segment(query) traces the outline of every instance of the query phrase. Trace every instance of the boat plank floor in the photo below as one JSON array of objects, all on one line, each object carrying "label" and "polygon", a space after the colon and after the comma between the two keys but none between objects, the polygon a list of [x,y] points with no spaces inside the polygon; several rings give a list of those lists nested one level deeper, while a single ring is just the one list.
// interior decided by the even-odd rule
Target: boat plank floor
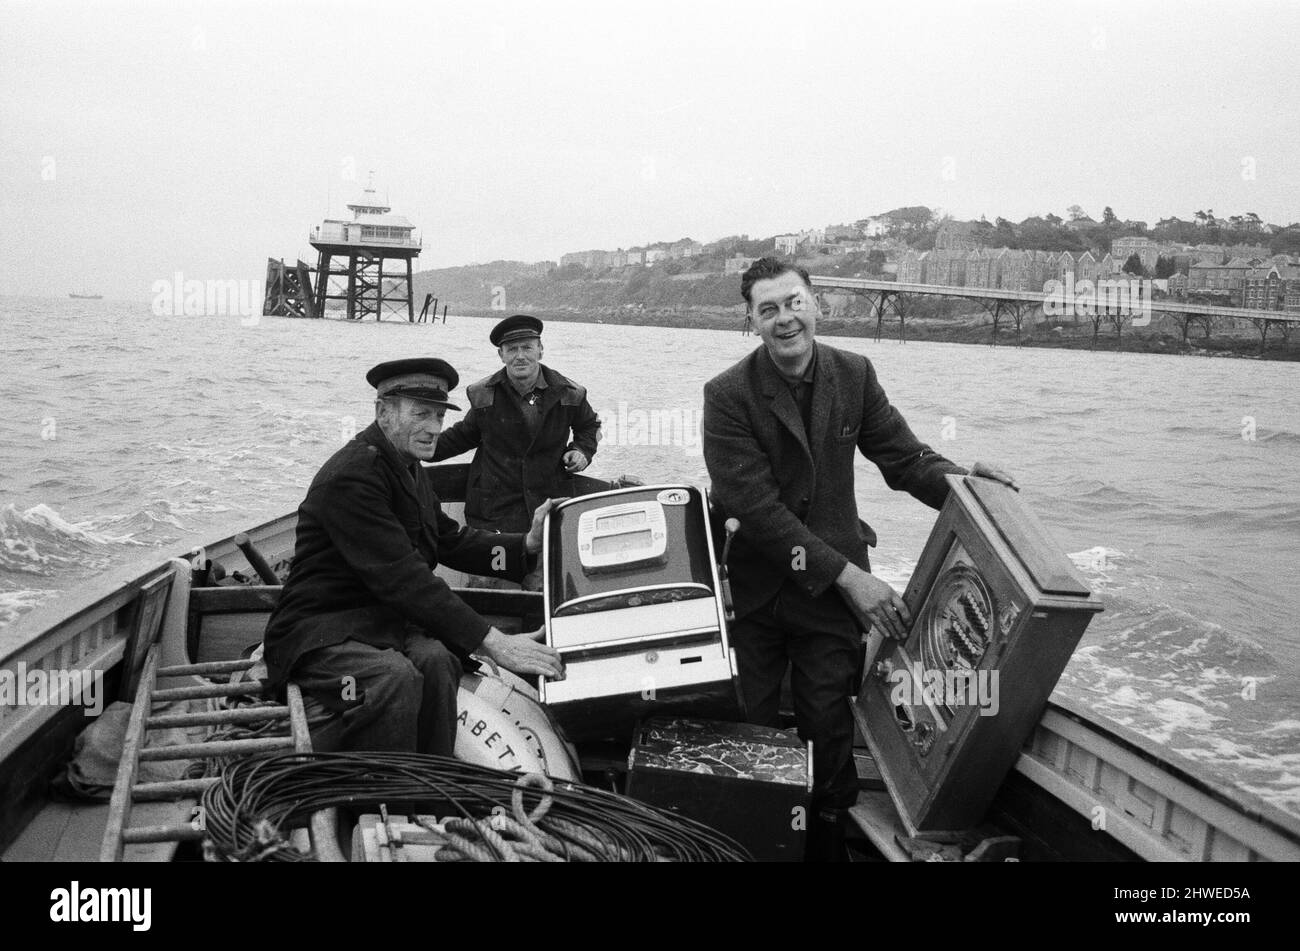
[{"label": "boat plank floor", "polygon": [[873,790],[859,790],[856,804],[849,810],[849,815],[875,848],[890,862],[909,862],[912,858],[897,844],[897,837],[908,835],[896,812],[888,792]]},{"label": "boat plank floor", "polygon": [[[83,803],[52,801],[45,805],[0,857],[5,862],[98,862],[107,822],[109,803]],[[144,802],[134,805],[132,819],[140,825],[167,824],[188,821],[193,813],[193,799],[179,802]],[[123,860],[130,862],[154,862],[171,861],[176,851],[178,842],[127,844]]]}]

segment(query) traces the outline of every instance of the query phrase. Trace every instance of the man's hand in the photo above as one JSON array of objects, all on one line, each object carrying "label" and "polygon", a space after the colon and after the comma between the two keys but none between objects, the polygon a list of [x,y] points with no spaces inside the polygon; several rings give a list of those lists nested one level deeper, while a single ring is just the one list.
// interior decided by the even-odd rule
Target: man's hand
[{"label": "man's hand", "polygon": [[517,674],[533,674],[556,680],[564,680],[564,672],[558,651],[539,642],[544,639],[544,627],[526,634],[508,635],[492,626],[478,649],[495,663]]},{"label": "man's hand", "polygon": [[590,461],[584,453],[577,449],[572,449],[565,453],[563,457],[563,463],[567,472],[572,473],[582,472],[588,466]]},{"label": "man's hand", "polygon": [[887,636],[902,640],[906,638],[912,623],[911,615],[902,599],[889,584],[863,570],[850,562],[845,567],[835,582],[848,606],[862,624],[879,630]]},{"label": "man's hand", "polygon": [[562,497],[558,499],[547,499],[535,510],[531,526],[526,536],[525,547],[528,554],[534,555],[540,552],[542,544],[543,524],[547,513],[558,504],[567,501],[568,497]]},{"label": "man's hand", "polygon": [[970,475],[989,479],[1003,483],[1018,492],[1020,487],[1011,476],[1001,470],[982,462],[975,462],[970,471]]}]

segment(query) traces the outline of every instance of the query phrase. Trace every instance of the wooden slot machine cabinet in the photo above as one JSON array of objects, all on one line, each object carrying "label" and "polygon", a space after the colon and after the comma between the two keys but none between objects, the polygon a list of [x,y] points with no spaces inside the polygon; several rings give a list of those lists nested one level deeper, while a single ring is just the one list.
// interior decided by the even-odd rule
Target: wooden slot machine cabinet
[{"label": "wooden slot machine cabinet", "polygon": [[1064,553],[1013,489],[989,479],[948,475],[951,490],[903,597],[915,622],[905,641],[885,638],[867,668],[854,711],[899,815],[910,833],[966,830],[979,824],[1043,712],[1049,696],[1093,615],[1103,609]]}]

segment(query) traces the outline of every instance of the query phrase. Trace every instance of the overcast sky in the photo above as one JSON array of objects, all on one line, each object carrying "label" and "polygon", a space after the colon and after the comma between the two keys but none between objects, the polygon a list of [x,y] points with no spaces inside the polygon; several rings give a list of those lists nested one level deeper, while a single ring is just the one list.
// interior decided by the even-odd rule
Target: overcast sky
[{"label": "overcast sky", "polygon": [[861,218],[902,204],[926,204],[962,217],[1021,218],[1079,204],[1097,219],[1108,204],[1123,218],[1156,219],[1211,208],[1220,216],[1254,211],[1271,223],[1300,221],[1300,3],[1086,2],[850,2],[442,3],[0,2],[0,293],[61,295],[76,288],[147,301],[152,282],[182,271],[187,279],[263,279],[266,257],[308,256],[308,228],[356,194],[371,169],[381,190],[424,234],[421,268],[500,259],[543,260],[574,250],[743,233],[754,237]]}]

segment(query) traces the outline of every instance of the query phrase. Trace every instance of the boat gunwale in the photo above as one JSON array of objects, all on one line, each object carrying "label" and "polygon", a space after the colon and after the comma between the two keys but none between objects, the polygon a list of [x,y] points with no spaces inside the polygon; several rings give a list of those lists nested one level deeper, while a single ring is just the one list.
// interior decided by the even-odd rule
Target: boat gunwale
[{"label": "boat gunwale", "polygon": [[1300,816],[1293,815],[1250,791],[1229,786],[1218,780],[1192,773],[1189,768],[1197,763],[1175,751],[1162,749],[1159,743],[1126,726],[1115,722],[1105,715],[1090,710],[1078,699],[1053,694],[1048,703],[1048,708],[1075,722],[1119,747],[1169,774],[1192,789],[1239,812],[1247,818],[1267,826],[1290,839],[1300,842]]}]

